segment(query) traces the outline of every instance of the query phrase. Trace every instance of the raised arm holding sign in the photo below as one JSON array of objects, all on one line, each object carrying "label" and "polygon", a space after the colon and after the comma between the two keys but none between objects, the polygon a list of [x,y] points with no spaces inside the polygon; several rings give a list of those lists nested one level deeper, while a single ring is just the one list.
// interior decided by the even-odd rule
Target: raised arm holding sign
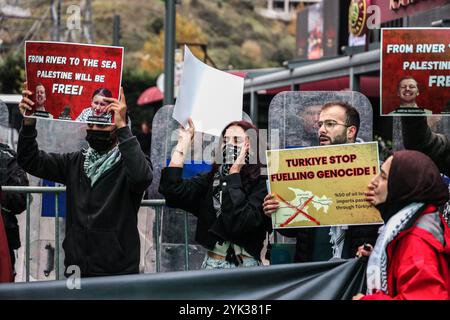
[{"label": "raised arm holding sign", "polygon": [[106,106],[101,97],[114,98],[119,98],[119,91],[121,82],[123,59],[123,48],[119,47],[53,42],[45,42],[27,41],[25,47],[25,59],[28,88],[31,92],[28,98],[36,104],[30,104],[31,109],[25,113],[25,117],[37,117],[67,121],[77,121],[93,123],[115,123],[111,113],[105,113]]},{"label": "raised arm holding sign", "polygon": [[[115,124],[95,123],[87,123],[86,138],[89,148],[68,153],[48,153],[40,150],[36,141],[37,134],[35,118],[25,117],[19,137],[18,148],[18,163],[27,172],[38,177],[67,185],[66,234],[63,244],[66,268],[77,266],[81,276],[100,276],[139,273],[140,246],[137,225],[137,213],[144,192],[152,180],[152,167],[148,158],[142,152],[138,142],[127,125],[125,94],[121,89],[120,99],[102,97],[106,105],[104,112],[114,114]],[[23,98],[19,105],[22,114],[33,109],[35,103],[30,100],[31,91],[23,89]]]}]

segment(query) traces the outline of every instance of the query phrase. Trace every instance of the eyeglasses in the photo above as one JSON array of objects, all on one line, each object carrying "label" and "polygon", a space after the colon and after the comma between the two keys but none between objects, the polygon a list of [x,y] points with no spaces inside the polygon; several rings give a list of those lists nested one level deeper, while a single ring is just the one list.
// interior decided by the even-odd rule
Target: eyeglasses
[{"label": "eyeglasses", "polygon": [[339,123],[333,120],[327,120],[323,121],[318,121],[315,126],[316,126],[317,129],[319,129],[323,126],[324,126],[326,130],[332,130],[337,125],[341,125],[346,127],[350,127],[351,126],[341,123]]}]

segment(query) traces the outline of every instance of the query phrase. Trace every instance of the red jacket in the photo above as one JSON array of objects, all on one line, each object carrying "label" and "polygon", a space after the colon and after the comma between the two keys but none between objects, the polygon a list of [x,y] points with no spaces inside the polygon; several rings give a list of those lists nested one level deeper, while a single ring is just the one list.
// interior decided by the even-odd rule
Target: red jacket
[{"label": "red jacket", "polygon": [[[388,288],[389,296],[380,291],[374,294],[365,296],[360,300],[450,300],[450,229],[441,216],[441,220],[444,227],[444,245],[429,232],[415,225],[407,230],[402,232],[389,244],[387,249],[388,263],[388,270],[387,274]],[[429,206],[420,217],[436,211],[435,207]]]},{"label": "red jacket", "polygon": [[2,215],[0,213],[0,283],[5,282],[13,282],[13,273],[10,255],[6,234],[4,226],[3,219]]}]

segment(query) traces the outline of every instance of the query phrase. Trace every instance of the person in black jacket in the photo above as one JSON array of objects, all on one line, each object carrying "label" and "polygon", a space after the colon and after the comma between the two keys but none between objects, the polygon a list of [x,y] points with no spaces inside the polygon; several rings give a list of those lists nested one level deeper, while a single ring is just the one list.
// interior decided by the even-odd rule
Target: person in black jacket
[{"label": "person in black jacket", "polygon": [[[405,149],[409,149],[419,151],[429,156],[434,162],[442,173],[448,177],[450,177],[450,136],[433,132],[427,123],[427,117],[401,117],[402,127],[402,133]],[[450,226],[450,201],[443,207],[444,218]],[[449,194],[450,192],[450,184],[449,186]]]},{"label": "person in black jacket", "polygon": [[[26,208],[26,198],[24,193],[17,193],[3,192],[1,195],[1,210],[4,222],[13,271],[16,259],[14,250],[19,249],[21,245],[20,241],[18,221],[15,215],[22,213]],[[0,182],[2,186],[28,186],[29,182],[25,171],[18,165],[15,152],[7,145],[0,142]]]},{"label": "person in black jacket", "polygon": [[271,220],[265,216],[262,207],[264,197],[267,192],[266,183],[266,177],[261,175],[261,165],[257,153],[258,141],[251,141],[250,136],[257,137],[257,128],[248,122],[240,121],[230,123],[222,132],[220,145],[223,159],[216,161],[211,172],[199,175],[190,179],[182,179],[183,164],[194,134],[195,128],[190,119],[188,129],[180,128],[178,143],[175,148],[169,166],[162,170],[159,192],[165,196],[167,205],[185,210],[193,214],[197,217],[196,241],[205,247],[208,251],[202,266],[203,269],[245,267],[259,265],[261,252],[267,233],[271,231]]},{"label": "person in black jacket", "polygon": [[[18,141],[18,163],[29,173],[38,177],[65,184],[67,188],[66,234],[63,244],[65,255],[66,276],[68,267],[74,265],[80,267],[81,277],[130,274],[139,272],[140,251],[140,243],[137,225],[137,215],[144,192],[152,181],[152,169],[150,161],[142,152],[136,138],[132,135],[127,123],[125,97],[121,88],[120,100],[105,97],[104,101],[108,103],[107,112],[114,112],[115,125],[88,125],[86,139],[90,145],[88,149],[65,154],[47,153],[38,149],[36,138],[35,118],[24,118]],[[19,108],[23,114],[34,103],[27,97],[32,93],[25,89]]]},{"label": "person in black jacket", "polygon": [[[330,228],[305,228],[289,230],[279,230],[285,236],[292,237],[296,237],[296,246],[294,262],[300,262],[323,261],[333,258],[341,258],[346,259],[352,257],[357,253],[359,248],[365,244],[368,251],[374,245],[378,235],[379,225],[369,225],[365,226],[334,226]],[[360,119],[358,111],[352,106],[347,103],[339,101],[335,101],[326,104],[322,107],[316,127],[320,145],[334,145],[350,143],[355,143],[357,140],[357,135],[360,125]],[[264,204],[264,211],[270,217],[279,207],[279,201],[275,198],[273,194],[269,194],[265,197]]]},{"label": "person in black jacket", "polygon": [[415,117],[401,117],[402,127],[402,133],[404,145],[406,149],[414,150],[422,152],[429,156],[436,164],[441,172],[450,177],[450,136],[433,132],[427,123],[427,117]]}]

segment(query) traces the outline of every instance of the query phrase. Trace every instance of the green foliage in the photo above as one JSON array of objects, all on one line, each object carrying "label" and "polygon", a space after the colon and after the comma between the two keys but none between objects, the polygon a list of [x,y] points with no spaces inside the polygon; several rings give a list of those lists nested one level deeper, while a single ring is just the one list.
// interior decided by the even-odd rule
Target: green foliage
[{"label": "green foliage", "polygon": [[158,34],[163,30],[164,26],[164,17],[157,16],[153,16],[155,17],[150,18],[146,25],[146,30],[154,34]]},{"label": "green foliage", "polygon": [[18,93],[20,94],[22,90],[22,86],[25,79],[24,60],[23,56],[19,54],[15,55],[10,55],[6,56],[3,60],[0,60],[0,93],[9,94]]},{"label": "green foliage", "polygon": [[295,39],[291,37],[283,37],[277,41],[279,47],[275,50],[273,50],[271,55],[270,60],[280,62],[280,63],[284,61],[292,60],[293,57],[295,53]]},{"label": "green foliage", "polygon": [[251,0],[233,0],[231,1],[230,1],[232,6],[236,7],[239,10],[254,10],[255,7],[253,1]]},{"label": "green foliage", "polygon": [[[231,65],[241,68],[261,68],[273,66],[280,66],[283,61],[293,59],[295,51],[295,20],[289,25],[283,22],[265,19],[256,11],[267,7],[267,0],[182,0],[176,6],[177,16],[177,42],[198,42],[207,43],[209,55],[218,68],[224,69]],[[165,0],[144,0],[122,1],[97,0],[92,1],[93,37],[95,43],[108,45],[112,44],[113,16],[118,13],[121,18],[121,32],[120,45],[125,46],[125,58],[126,64],[143,68],[156,75],[163,71],[163,32],[165,12]],[[242,56],[243,44],[249,40],[257,42],[261,50],[261,56],[256,59],[249,59],[247,55]],[[29,1],[33,15],[42,16],[48,8],[49,0]],[[31,27],[32,21],[11,19],[9,28],[21,30]],[[51,40],[51,23],[39,29],[36,40]],[[71,1],[63,1],[62,12],[65,12]],[[1,79],[0,81],[9,85],[15,83]],[[202,51],[197,51],[196,55],[202,59]]]},{"label": "green foliage", "polygon": [[227,19],[227,16],[219,15],[214,11],[210,10],[206,7],[202,7],[198,9],[198,14],[201,18],[202,22],[208,24],[209,28],[208,32],[219,36],[228,37],[231,35],[233,28],[233,21]]},{"label": "green foliage", "polygon": [[151,109],[137,105],[137,100],[140,94],[146,89],[156,84],[156,78],[152,76],[147,72],[143,70],[139,69],[134,69],[129,68],[124,70],[123,74],[122,83],[126,99],[128,111],[129,111],[132,127],[133,132],[137,132],[139,127],[140,123],[153,117],[154,109]]},{"label": "green foliage", "polygon": [[[256,12],[256,8],[263,8],[267,5],[265,1],[236,0],[220,1],[221,5],[217,6],[218,2],[209,0],[195,0],[196,5],[194,8],[192,0],[189,14],[201,27],[208,36],[208,53],[219,68],[226,68],[230,66],[241,69],[280,66],[283,61],[294,59],[295,49],[295,36],[288,32],[288,25],[283,22],[265,19]],[[256,42],[260,48],[260,56],[250,58],[246,53],[250,51],[247,45],[249,41]]]},{"label": "green foliage", "polygon": [[[152,74],[156,75],[163,72],[164,64],[164,33],[162,30],[157,37],[152,35],[149,38],[144,44],[143,50],[144,54],[141,59],[140,65],[142,69],[146,70]],[[179,43],[207,43],[207,38],[200,27],[195,21],[184,17],[177,12],[176,19],[176,41]],[[203,53],[200,48],[192,47],[191,50],[194,55],[201,59],[203,58]]]},{"label": "green foliage", "polygon": [[[177,7],[177,42],[196,42],[207,43],[209,55],[219,68],[232,68],[241,69],[280,66],[282,62],[293,58],[295,49],[295,35],[289,32],[285,23],[264,19],[255,10],[266,7],[266,0],[183,0]],[[155,85],[156,78],[163,70],[163,56],[164,40],[163,36],[165,0],[153,1],[143,0],[121,1],[97,0],[93,2],[93,38],[96,44],[111,44],[113,19],[114,14],[121,15],[121,45],[125,47],[125,68],[122,82],[125,92],[134,130],[142,121],[152,119],[156,106],[137,106],[137,99],[142,92],[149,87]],[[25,76],[23,54],[16,55],[4,55],[0,57],[0,93],[20,93]],[[39,0],[30,3],[35,14],[41,16],[48,7],[48,0]],[[41,28],[38,40],[50,40],[51,28]],[[11,19],[11,29],[24,27],[26,22],[21,20],[14,23]],[[192,47],[194,54],[202,60],[203,54],[198,48]],[[62,12],[64,12],[69,4],[64,2]]]}]

